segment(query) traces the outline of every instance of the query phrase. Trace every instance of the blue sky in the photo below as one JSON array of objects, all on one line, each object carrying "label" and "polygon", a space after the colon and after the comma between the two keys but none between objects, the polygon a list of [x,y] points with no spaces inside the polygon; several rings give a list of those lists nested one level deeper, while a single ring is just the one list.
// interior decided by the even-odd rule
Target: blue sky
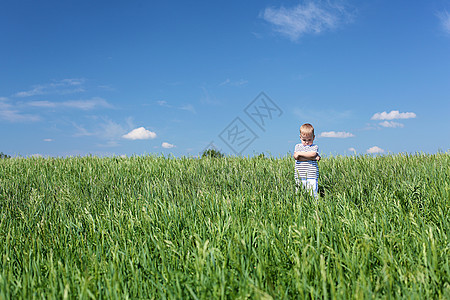
[{"label": "blue sky", "polygon": [[450,0],[414,1],[266,1],[262,0],[234,1],[39,1],[3,0],[0,4],[0,152],[15,156],[136,155],[153,154],[195,156],[209,146],[228,154],[245,156],[264,152],[276,156],[292,153],[302,123],[311,123],[315,126],[316,140],[322,155],[415,152],[433,153],[450,150]]}]

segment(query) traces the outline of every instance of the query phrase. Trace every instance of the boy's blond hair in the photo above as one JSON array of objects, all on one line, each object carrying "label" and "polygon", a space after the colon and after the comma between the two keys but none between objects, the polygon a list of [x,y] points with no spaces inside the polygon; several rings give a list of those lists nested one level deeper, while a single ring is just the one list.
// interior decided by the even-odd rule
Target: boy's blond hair
[{"label": "boy's blond hair", "polygon": [[307,123],[304,123],[300,128],[300,135],[305,136],[314,136],[314,128],[311,124]]}]

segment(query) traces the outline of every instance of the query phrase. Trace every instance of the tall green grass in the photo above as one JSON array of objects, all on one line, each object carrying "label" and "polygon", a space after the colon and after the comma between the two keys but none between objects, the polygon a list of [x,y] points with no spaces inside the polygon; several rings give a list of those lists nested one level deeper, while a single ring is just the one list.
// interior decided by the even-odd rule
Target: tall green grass
[{"label": "tall green grass", "polygon": [[33,298],[121,298],[169,299],[176,298],[212,299],[354,298],[358,299],[381,298],[450,299],[449,267],[450,155],[445,153],[433,154],[337,157],[324,158],[320,163],[319,199],[311,198],[306,192],[294,193],[293,158],[174,158],[146,156],[100,158],[96,157],[0,159],[0,299]]}]

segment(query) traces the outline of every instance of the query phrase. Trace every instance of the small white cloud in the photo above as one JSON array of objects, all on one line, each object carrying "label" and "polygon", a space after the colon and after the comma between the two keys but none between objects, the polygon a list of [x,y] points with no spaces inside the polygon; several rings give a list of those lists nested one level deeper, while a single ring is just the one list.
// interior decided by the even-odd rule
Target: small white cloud
[{"label": "small white cloud", "polygon": [[370,148],[365,151],[369,154],[384,153],[384,149],[381,148],[377,146],[374,146]]},{"label": "small white cloud", "polygon": [[31,101],[27,103],[29,106],[38,107],[53,108],[57,106],[57,103],[48,101]]},{"label": "small white cloud", "polygon": [[37,95],[52,94],[57,94],[61,95],[73,93],[84,92],[85,90],[79,86],[83,84],[85,80],[83,79],[62,79],[64,80],[55,81],[51,83],[35,85],[30,90],[18,92],[13,95],[16,97],[28,97]]},{"label": "small white cloud", "polygon": [[102,98],[98,97],[93,98],[88,100],[73,100],[61,102],[41,101],[31,101],[27,103],[29,106],[38,107],[50,108],[65,107],[78,109],[85,110],[90,110],[94,109],[98,107],[109,108],[114,107]]},{"label": "small white cloud", "polygon": [[308,1],[304,4],[299,4],[292,8],[286,8],[282,7],[278,8],[266,8],[262,15],[263,19],[275,26],[274,30],[286,36],[293,41],[297,40],[302,36],[306,34],[319,34],[327,30],[331,30],[336,28],[342,23],[350,21],[351,17],[347,9],[337,3],[326,2]]},{"label": "small white cloud", "polygon": [[322,132],[319,136],[319,137],[334,138],[345,138],[354,137],[354,134],[353,134],[349,132],[340,132],[330,131],[328,132]]},{"label": "small white cloud", "polygon": [[95,97],[89,100],[75,100],[62,102],[61,105],[65,107],[74,108],[84,110],[89,110],[93,109],[97,107],[110,108],[112,108],[112,105],[102,98],[98,97]]},{"label": "small white cloud", "polygon": [[227,78],[227,79],[219,84],[219,86],[227,85],[230,84],[231,80]]},{"label": "small white cloud", "polygon": [[81,78],[73,78],[69,79],[64,79],[60,81],[60,82],[56,84],[57,86],[66,85],[73,86],[80,85],[84,83],[85,79]]},{"label": "small white cloud", "polygon": [[232,85],[236,86],[240,86],[245,85],[248,83],[248,80],[240,79],[242,80],[235,81],[237,82],[232,82]]},{"label": "small white cloud", "polygon": [[168,107],[172,107],[168,105],[167,101],[161,100],[159,100],[158,102],[157,100],[157,104],[161,106]]},{"label": "small white cloud", "polygon": [[99,124],[99,129],[96,130],[96,135],[104,139],[112,141],[117,139],[125,133],[126,131],[121,125],[113,121],[108,119],[104,119],[103,123]]},{"label": "small white cloud", "polygon": [[380,122],[379,125],[383,127],[391,128],[395,128],[400,127],[400,128],[404,127],[404,124],[392,121],[383,121],[385,122]]},{"label": "small white cloud", "polygon": [[175,147],[175,145],[165,142],[163,142],[162,145],[162,147],[166,149],[170,149]]},{"label": "small white cloud", "polygon": [[194,105],[188,104],[186,105],[185,105],[178,107],[178,109],[188,111],[194,113],[196,113],[195,108],[192,106]]},{"label": "small white cloud", "polygon": [[28,97],[37,95],[41,95],[45,93],[44,90],[45,89],[44,86],[40,85],[36,85],[33,89],[26,91],[17,92],[14,96],[19,97]]},{"label": "small white cloud", "polygon": [[180,106],[174,106],[167,103],[169,102],[162,100],[156,102],[159,106],[169,108],[175,108],[181,110],[189,111],[193,113],[196,113],[195,109],[192,104],[187,104]]},{"label": "small white cloud", "polygon": [[375,113],[371,118],[371,120],[385,120],[402,119],[406,119],[415,118],[416,116],[416,114],[412,112],[405,112],[401,113],[397,110],[394,110],[388,113],[385,111],[381,113]]},{"label": "small white cloud", "polygon": [[231,81],[230,79],[226,79],[226,80],[220,83],[219,86],[242,86],[247,84],[248,82],[248,81],[243,79],[235,81]]},{"label": "small white cloud", "polygon": [[352,147],[351,147],[347,149],[349,150],[347,151],[355,152],[356,154],[356,149]]},{"label": "small white cloud", "polygon": [[[98,138],[102,140],[108,141],[100,146],[118,146],[117,140],[123,137],[123,135],[127,133],[127,130],[121,125],[107,118],[99,118],[102,120],[96,124],[90,125],[87,129],[85,124],[78,124],[74,122],[71,124],[76,128],[77,132],[73,135],[76,137],[89,136],[93,136]],[[97,117],[93,117],[94,121],[98,119]]]},{"label": "small white cloud", "polygon": [[450,14],[446,11],[444,11],[440,13],[439,12],[438,16],[441,22],[441,25],[444,31],[448,34],[450,34]]},{"label": "small white cloud", "polygon": [[73,122],[72,121],[72,125],[77,129],[77,132],[73,135],[76,137],[87,136],[91,136],[95,135],[94,133],[88,130],[82,125],[77,124]]},{"label": "small white cloud", "polygon": [[99,85],[96,87],[102,90],[109,91],[115,91],[115,88],[113,86],[107,85]]},{"label": "small white cloud", "polygon": [[134,129],[130,132],[122,136],[123,138],[133,140],[139,140],[152,139],[156,138],[156,133],[145,129],[144,127],[141,127]]},{"label": "small white cloud", "polygon": [[48,138],[46,139],[45,139],[42,141],[48,142],[52,142],[55,140]]},{"label": "small white cloud", "polygon": [[203,95],[202,99],[201,97],[201,102],[205,104],[210,104],[215,105],[220,104],[220,102],[214,95],[210,94],[208,90],[204,87],[202,87]]}]

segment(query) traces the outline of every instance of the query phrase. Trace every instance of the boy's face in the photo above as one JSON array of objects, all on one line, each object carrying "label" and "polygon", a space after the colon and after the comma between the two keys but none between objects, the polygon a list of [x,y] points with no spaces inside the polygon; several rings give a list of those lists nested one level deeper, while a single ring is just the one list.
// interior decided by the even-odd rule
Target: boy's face
[{"label": "boy's face", "polygon": [[307,145],[312,145],[314,140],[314,138],[315,136],[311,134],[309,135],[304,135],[300,134],[300,138],[302,142],[302,145],[306,146]]}]

